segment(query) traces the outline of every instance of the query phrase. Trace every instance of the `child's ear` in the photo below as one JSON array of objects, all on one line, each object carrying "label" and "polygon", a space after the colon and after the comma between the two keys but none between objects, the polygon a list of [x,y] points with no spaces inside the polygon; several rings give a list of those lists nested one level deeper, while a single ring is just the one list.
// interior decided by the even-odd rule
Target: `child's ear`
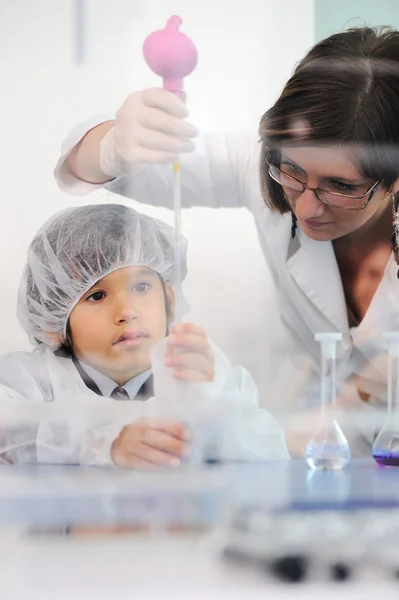
[{"label": "child's ear", "polygon": [[396,179],[392,187],[392,193],[395,194],[399,191],[399,178],[397,179]]},{"label": "child's ear", "polygon": [[167,281],[165,285],[165,289],[166,313],[168,324],[174,320],[175,316],[175,296],[174,291],[169,281]]}]

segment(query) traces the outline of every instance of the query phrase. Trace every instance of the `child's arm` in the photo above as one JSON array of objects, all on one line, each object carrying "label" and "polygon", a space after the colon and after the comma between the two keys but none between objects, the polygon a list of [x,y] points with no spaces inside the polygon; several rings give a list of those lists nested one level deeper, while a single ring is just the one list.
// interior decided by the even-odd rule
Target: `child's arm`
[{"label": "child's arm", "polygon": [[158,418],[149,418],[138,420],[124,427],[117,439],[113,443],[111,449],[111,456],[114,463],[121,467],[132,467],[138,469],[150,469],[158,467],[176,467],[180,465],[180,459],[186,457],[190,454],[190,446],[186,443],[190,437],[190,433],[184,425],[174,420]]},{"label": "child's arm", "polygon": [[[135,418],[133,410],[122,416],[113,401],[107,401],[107,415],[98,415],[98,409],[93,405],[82,407],[83,398],[67,407],[54,403],[28,404],[25,399],[14,397],[11,403],[5,402],[4,389],[1,389],[0,412],[0,463],[14,464],[27,463],[56,464],[75,464],[97,466],[111,466],[130,467],[140,469],[159,467],[177,467],[181,459],[189,455],[190,447],[187,441],[190,435],[189,431],[179,422],[167,419],[147,418]],[[105,406],[99,408],[102,413]],[[74,415],[74,407],[78,409]]]},{"label": "child's arm", "polygon": [[111,446],[126,422],[131,422],[133,415],[122,415],[120,410],[115,413],[112,409],[115,403],[107,399],[100,399],[95,403],[86,396],[71,398],[69,402],[41,401],[28,399],[9,387],[0,384],[0,463],[19,464],[35,463],[48,464],[76,464],[101,466],[113,464],[110,453]]},{"label": "child's arm", "polygon": [[[227,358],[217,347],[210,343],[204,330],[196,325],[189,323],[181,323],[171,328],[171,334],[166,341],[165,366],[172,371],[173,379],[187,382],[187,402],[192,402],[194,425],[210,432],[217,440],[219,456],[214,458],[230,460],[257,460],[289,458],[283,430],[269,412],[258,407],[258,390],[250,373],[240,366],[233,368]],[[155,369],[155,383],[157,386],[157,373]]]},{"label": "child's arm", "polygon": [[[182,438],[188,434],[184,427],[177,422],[154,420],[153,398],[143,402],[119,402],[80,391],[67,380],[68,371],[56,372],[41,353],[16,352],[3,356],[0,361],[0,463],[79,464],[83,465],[110,466],[116,464],[140,467],[141,458],[152,464],[163,464],[188,454],[189,448]],[[58,381],[59,392],[54,398],[53,379]]]},{"label": "child's arm", "polygon": [[150,419],[154,413],[151,399],[146,402],[116,402],[107,398],[99,397],[73,390],[68,392],[66,387],[61,397],[54,398],[48,364],[41,355],[21,352],[3,356],[0,362],[0,463],[14,464],[29,463],[54,464],[73,464],[103,466],[121,465],[141,468],[144,464],[173,466],[174,461],[188,454],[189,446],[182,440],[189,434],[180,423],[169,420]]}]

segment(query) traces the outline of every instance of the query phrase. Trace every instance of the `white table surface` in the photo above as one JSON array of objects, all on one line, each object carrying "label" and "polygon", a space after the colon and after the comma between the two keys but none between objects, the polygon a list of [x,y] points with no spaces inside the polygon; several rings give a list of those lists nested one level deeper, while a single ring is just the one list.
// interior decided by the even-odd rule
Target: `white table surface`
[{"label": "white table surface", "polygon": [[124,539],[111,539],[101,542],[94,540],[23,541],[1,540],[1,598],[5,600],[61,600],[139,598],[195,598],[208,599],[229,597],[246,599],[261,598],[285,599],[295,595],[295,600],[327,600],[334,598],[356,600],[375,600],[377,595],[387,600],[397,600],[399,593],[399,582],[369,582],[345,584],[319,584],[279,585],[257,572],[225,566],[214,554],[212,546],[207,548],[207,540],[174,539],[164,540],[160,539],[144,540],[128,536]]},{"label": "white table surface", "polygon": [[[174,490],[178,485],[183,489],[199,490],[210,472],[212,485],[229,488],[228,498],[231,503],[262,498],[273,504],[292,502],[355,501],[365,499],[382,501],[399,499],[399,470],[378,468],[372,461],[354,461],[348,470],[340,473],[310,473],[302,462],[293,461],[279,465],[229,466],[215,469],[207,473],[176,474],[171,477],[150,477],[129,473],[92,471],[70,468],[7,468],[0,471],[0,520],[3,524],[0,534],[0,600],[95,599],[144,598],[243,598],[288,598],[295,594],[296,600],[330,599],[375,600],[378,593],[385,600],[399,599],[399,582],[366,581],[361,583],[280,585],[257,572],[224,564],[218,553],[218,536],[214,533],[166,536],[162,533],[97,536],[28,536],[25,531],[32,525],[32,521],[19,519],[23,506],[18,498],[35,505],[34,522],[40,517],[40,504],[48,508],[44,500],[52,497],[55,503],[62,497],[74,498],[75,522],[79,522],[79,514],[87,518],[91,504],[96,505],[93,523],[100,523],[101,507],[97,499],[106,497],[107,502],[124,495],[125,500],[138,494],[144,485],[148,489]],[[56,525],[62,515],[54,509],[51,514]],[[11,503],[18,504],[18,510],[11,510]]]}]

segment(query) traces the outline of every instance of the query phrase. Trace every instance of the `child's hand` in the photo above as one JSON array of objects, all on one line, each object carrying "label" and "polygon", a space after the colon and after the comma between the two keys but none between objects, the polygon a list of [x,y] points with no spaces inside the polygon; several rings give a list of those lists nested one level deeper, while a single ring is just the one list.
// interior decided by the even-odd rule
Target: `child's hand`
[{"label": "child's hand", "polygon": [[182,423],[173,420],[160,418],[144,418],[136,421],[124,428],[117,439],[113,442],[111,450],[111,457],[114,463],[119,467],[143,469],[152,469],[156,467],[178,467],[182,458],[188,456],[190,452],[190,446],[186,443],[191,434]]},{"label": "child's hand", "polygon": [[165,363],[167,367],[173,368],[173,377],[182,380],[200,382],[213,381],[214,377],[214,358],[207,337],[205,330],[198,326],[190,323],[180,323],[172,327],[171,334],[167,339],[167,351]]}]

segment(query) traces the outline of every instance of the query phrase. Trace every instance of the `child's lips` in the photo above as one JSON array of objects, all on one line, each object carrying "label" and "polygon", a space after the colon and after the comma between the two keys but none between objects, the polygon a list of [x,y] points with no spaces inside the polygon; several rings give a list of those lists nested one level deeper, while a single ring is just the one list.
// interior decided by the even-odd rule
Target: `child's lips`
[{"label": "child's lips", "polygon": [[113,345],[116,345],[126,347],[134,347],[139,345],[144,339],[149,336],[143,331],[139,330],[135,330],[133,331],[127,331],[123,333],[119,336],[113,341]]}]

